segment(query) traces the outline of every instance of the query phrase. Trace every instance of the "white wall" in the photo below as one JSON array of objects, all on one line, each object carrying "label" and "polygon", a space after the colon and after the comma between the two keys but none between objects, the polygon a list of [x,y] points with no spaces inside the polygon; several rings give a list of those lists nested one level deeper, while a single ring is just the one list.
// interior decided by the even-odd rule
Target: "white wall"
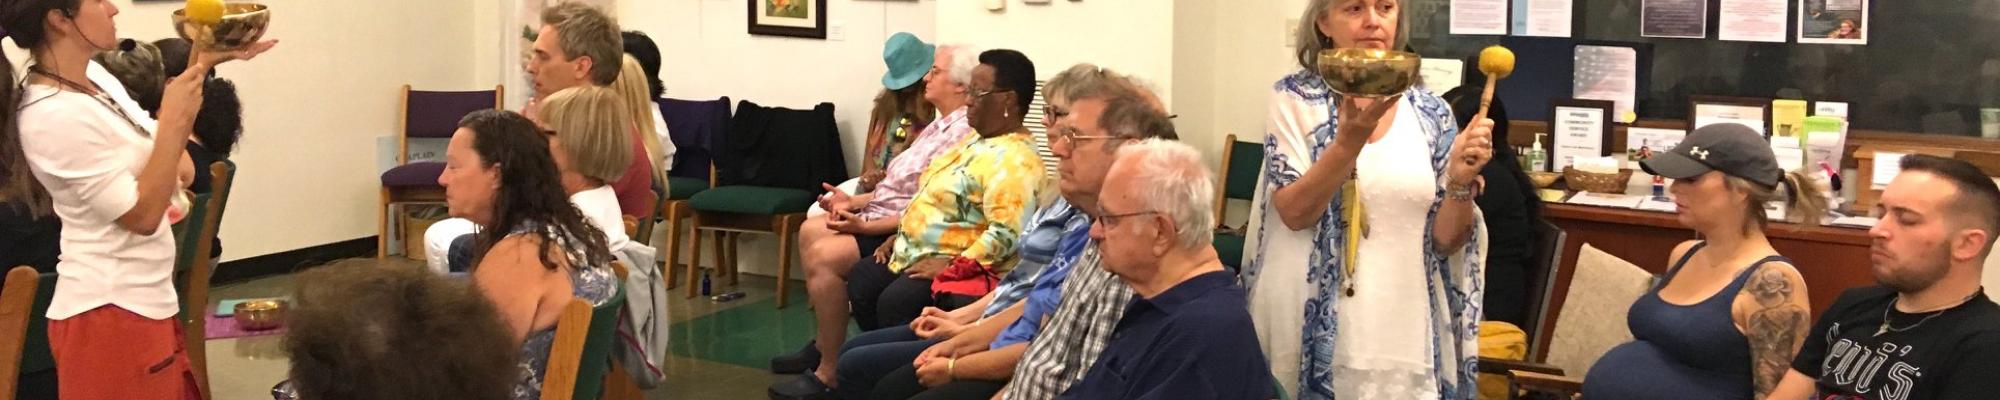
[{"label": "white wall", "polygon": [[[220,75],[235,81],[244,104],[245,134],[233,158],[239,165],[227,220],[218,234],[228,242],[223,259],[234,260],[375,235],[375,213],[379,182],[375,169],[375,137],[394,135],[400,84],[429,88],[471,88],[486,84],[474,77],[474,19],[467,17],[482,0],[386,1],[382,0],[304,1],[269,0],[273,21],[266,38],[282,41],[276,49],[252,61],[219,66]],[[116,0],[122,12],[115,17],[121,36],[149,41],[174,36],[168,17],[181,3],[132,4],[130,0]],[[23,63],[22,53],[8,44],[10,60]]]},{"label": "white wall", "polygon": [[[1240,141],[1262,141],[1269,96],[1274,82],[1298,68],[1292,56],[1290,27],[1305,5],[1305,0],[1242,0],[1223,3],[1203,0],[1177,0],[1184,7],[1210,7],[1198,16],[1176,18],[1173,28],[1176,33],[1175,67],[1191,73],[1176,72],[1174,85],[1181,101],[1201,108],[1197,110],[1176,110],[1180,115],[1177,125],[1184,139],[1201,148],[1211,165],[1219,165],[1223,137],[1234,133]],[[1206,36],[1206,40],[1186,37],[1195,34]]]},{"label": "white wall", "polygon": [[[883,42],[893,33],[908,31],[929,42],[936,42],[932,1],[828,0],[829,40],[749,35],[746,28],[747,10],[742,0],[625,0],[617,4],[621,29],[644,31],[658,43],[663,54],[662,77],[669,98],[710,99],[728,95],[732,101],[749,100],[762,105],[807,109],[820,102],[834,102],[849,174],[858,173],[873,96],[881,90],[880,76],[886,69],[881,58]],[[743,272],[775,276],[776,241],[769,235],[746,235],[741,252]],[[795,271],[793,276],[802,280],[804,275]]]},{"label": "white wall", "polygon": [[1088,62],[1140,77],[1153,87],[1171,109],[1173,105],[1174,34],[1175,6],[1179,1],[1149,0],[1115,0],[1053,1],[1044,5],[1024,4],[1017,0],[1007,0],[1007,8],[998,12],[985,9],[986,1],[943,0],[936,3],[937,37],[946,43],[963,43],[987,49],[1006,48],[1021,51],[1034,62],[1040,78],[1047,79],[1074,64]]}]

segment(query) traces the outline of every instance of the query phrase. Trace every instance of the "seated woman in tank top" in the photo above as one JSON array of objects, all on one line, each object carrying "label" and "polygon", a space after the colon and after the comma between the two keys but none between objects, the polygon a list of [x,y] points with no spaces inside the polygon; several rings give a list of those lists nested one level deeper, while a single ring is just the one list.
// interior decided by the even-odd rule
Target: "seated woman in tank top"
[{"label": "seated woman in tank top", "polygon": [[1781,169],[1763,136],[1743,124],[1717,124],[1694,130],[1673,150],[1655,155],[1641,164],[1647,172],[1675,180],[1671,187],[1679,222],[1706,238],[1677,245],[1668,261],[1673,263],[1660,283],[1633,303],[1626,318],[1634,340],[1611,349],[1589,370],[1582,390],[1585,399],[1763,399],[1784,375],[1810,325],[1806,286],[1790,260],[1776,253],[1763,232],[1767,219],[1764,204],[1774,201],[1787,202],[1790,216],[1814,225],[1825,210],[1825,201],[1811,178]]},{"label": "seated woman in tank top", "polygon": [[445,190],[451,214],[485,227],[474,239],[471,282],[495,306],[510,336],[520,346],[519,377],[511,393],[516,400],[538,399],[560,311],[575,298],[598,306],[614,295],[618,281],[610,267],[612,257],[603,232],[565,198],[557,168],[549,149],[550,141],[525,117],[508,111],[484,110],[469,114],[461,122],[446,151],[446,167],[438,182]]}]

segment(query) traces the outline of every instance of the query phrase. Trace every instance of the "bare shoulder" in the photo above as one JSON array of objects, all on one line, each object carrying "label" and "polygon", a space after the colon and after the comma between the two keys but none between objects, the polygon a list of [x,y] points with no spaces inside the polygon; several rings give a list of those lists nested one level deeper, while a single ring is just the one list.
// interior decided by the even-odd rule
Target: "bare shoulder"
[{"label": "bare shoulder", "polygon": [[[487,250],[478,265],[477,269],[514,273],[559,269],[541,265],[544,257],[540,257],[545,239],[534,235],[511,235],[500,240]],[[566,259],[558,254],[550,258],[559,263]],[[546,251],[561,252],[560,248],[552,247]]]},{"label": "bare shoulder", "polygon": [[1683,258],[1698,244],[1702,242],[1699,240],[1687,240],[1676,245],[1672,250],[1667,261],[1667,268],[1672,268],[1674,263],[1678,263]]}]

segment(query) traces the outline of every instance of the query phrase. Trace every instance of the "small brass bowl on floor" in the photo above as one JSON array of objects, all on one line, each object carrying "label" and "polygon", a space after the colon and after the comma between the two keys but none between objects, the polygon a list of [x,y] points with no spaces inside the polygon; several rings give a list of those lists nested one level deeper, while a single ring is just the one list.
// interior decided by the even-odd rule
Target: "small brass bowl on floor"
[{"label": "small brass bowl on floor", "polygon": [[219,23],[211,27],[187,21],[186,10],[176,10],[171,16],[176,31],[180,37],[197,44],[208,43],[210,51],[228,51],[237,50],[256,42],[266,33],[270,20],[270,10],[264,4],[248,3],[226,3],[225,14]]},{"label": "small brass bowl on floor", "polygon": [[1385,97],[1401,94],[1416,83],[1421,60],[1418,55],[1406,52],[1374,49],[1342,48],[1344,49],[1322,50],[1318,56],[1317,71],[1330,89],[1342,95],[1371,98]]},{"label": "small brass bowl on floor", "polygon": [[245,330],[265,330],[277,328],[282,325],[287,305],[283,300],[271,299],[246,301],[238,304],[234,307],[234,313],[233,317],[241,328]]}]

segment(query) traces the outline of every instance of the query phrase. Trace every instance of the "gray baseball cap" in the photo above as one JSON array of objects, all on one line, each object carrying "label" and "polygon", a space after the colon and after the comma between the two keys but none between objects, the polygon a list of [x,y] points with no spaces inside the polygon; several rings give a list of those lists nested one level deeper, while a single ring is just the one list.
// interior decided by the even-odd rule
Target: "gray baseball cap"
[{"label": "gray baseball cap", "polygon": [[1673,179],[1687,179],[1712,171],[1718,171],[1770,187],[1777,186],[1784,173],[1777,163],[1768,141],[1760,134],[1748,126],[1730,123],[1708,125],[1690,132],[1679,144],[1669,151],[1655,154],[1641,163],[1643,170],[1651,174]]}]

